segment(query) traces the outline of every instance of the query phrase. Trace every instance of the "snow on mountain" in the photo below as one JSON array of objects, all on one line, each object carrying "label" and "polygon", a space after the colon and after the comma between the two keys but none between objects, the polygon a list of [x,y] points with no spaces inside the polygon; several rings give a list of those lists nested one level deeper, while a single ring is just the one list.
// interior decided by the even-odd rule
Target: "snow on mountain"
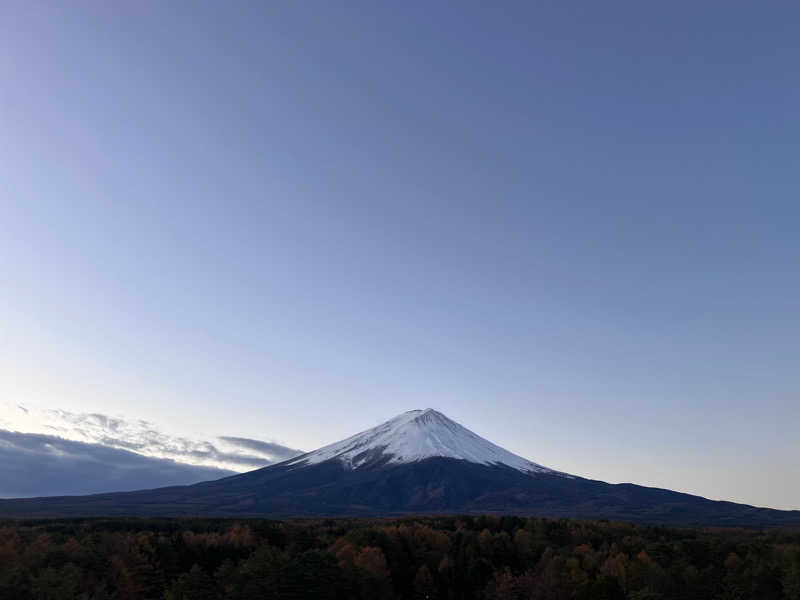
[{"label": "snow on mountain", "polygon": [[425,409],[406,412],[376,427],[290,460],[286,464],[306,465],[315,464],[335,458],[353,470],[381,460],[389,464],[411,463],[434,457],[447,457],[487,465],[504,465],[526,473],[556,473],[549,469],[512,453],[479,436],[434,409]]}]

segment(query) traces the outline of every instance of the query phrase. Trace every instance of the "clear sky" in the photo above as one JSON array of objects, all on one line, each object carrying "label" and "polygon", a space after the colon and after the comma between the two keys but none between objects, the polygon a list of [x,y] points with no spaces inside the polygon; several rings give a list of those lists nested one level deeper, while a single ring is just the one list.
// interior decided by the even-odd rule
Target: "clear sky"
[{"label": "clear sky", "polygon": [[0,4],[0,399],[71,411],[116,414],[153,421],[176,435],[220,435],[275,440],[292,448],[313,449],[413,408],[433,407],[508,449],[547,466],[612,482],[630,481],[774,507],[800,508],[800,149],[798,3],[708,2],[27,2]]}]

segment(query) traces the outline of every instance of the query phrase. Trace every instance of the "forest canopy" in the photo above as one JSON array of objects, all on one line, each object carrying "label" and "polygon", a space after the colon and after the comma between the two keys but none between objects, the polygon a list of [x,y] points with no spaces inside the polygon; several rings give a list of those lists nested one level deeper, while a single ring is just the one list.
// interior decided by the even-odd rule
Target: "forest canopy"
[{"label": "forest canopy", "polygon": [[455,516],[390,520],[338,520],[112,519],[14,521],[0,522],[0,599],[90,600],[343,599],[621,600],[724,599],[800,600],[800,531],[670,528],[607,522],[488,516]]}]

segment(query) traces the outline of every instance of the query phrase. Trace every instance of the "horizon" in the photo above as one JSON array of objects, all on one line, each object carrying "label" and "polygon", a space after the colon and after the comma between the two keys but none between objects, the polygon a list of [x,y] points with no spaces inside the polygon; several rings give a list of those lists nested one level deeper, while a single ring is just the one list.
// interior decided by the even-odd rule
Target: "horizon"
[{"label": "horizon", "polygon": [[[0,310],[0,496],[19,490],[107,489],[130,471],[130,485],[248,470],[339,441],[416,406],[430,406],[515,455],[559,471],[613,483],[628,482],[764,507],[800,510],[800,319],[800,205],[797,201],[800,80],[796,76],[798,6],[585,4],[378,5],[357,1],[345,5],[168,3],[41,5],[12,1],[0,7],[0,133],[0,275],[4,290]],[[67,473],[96,465],[83,483]],[[62,476],[37,478],[39,467]]]}]

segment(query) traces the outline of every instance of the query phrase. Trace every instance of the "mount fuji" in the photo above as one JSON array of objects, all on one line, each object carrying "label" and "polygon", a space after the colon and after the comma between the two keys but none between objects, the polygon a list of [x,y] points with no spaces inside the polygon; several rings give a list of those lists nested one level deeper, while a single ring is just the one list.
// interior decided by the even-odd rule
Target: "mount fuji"
[{"label": "mount fuji", "polygon": [[558,472],[512,453],[479,436],[434,409],[408,411],[380,425],[333,444],[274,465],[239,475],[193,485],[93,495],[0,500],[0,516],[16,517],[128,515],[153,516],[383,516],[413,514],[459,513],[474,514],[482,513],[561,517],[598,518],[645,522],[717,525],[800,525],[800,511],[782,511],[708,499],[683,493],[628,484],[611,484]]}]

